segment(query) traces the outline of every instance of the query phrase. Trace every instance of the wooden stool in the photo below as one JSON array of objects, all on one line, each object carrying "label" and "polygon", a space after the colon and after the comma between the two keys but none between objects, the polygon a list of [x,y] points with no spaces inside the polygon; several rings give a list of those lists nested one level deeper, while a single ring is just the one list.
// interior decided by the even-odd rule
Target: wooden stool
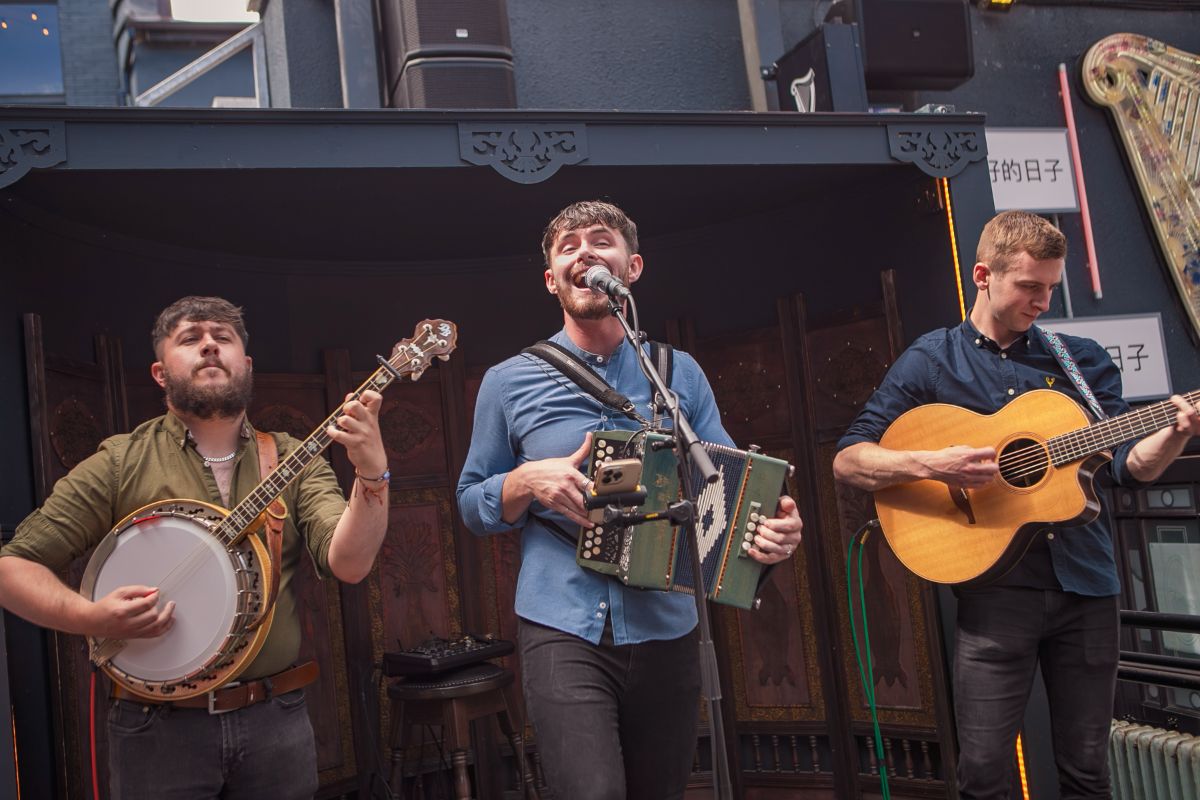
[{"label": "wooden stool", "polygon": [[456,800],[471,800],[471,788],[466,766],[471,721],[495,714],[503,734],[507,737],[515,756],[526,800],[539,800],[531,772],[526,763],[521,726],[513,724],[512,709],[516,707],[510,696],[514,675],[510,670],[485,662],[438,676],[406,679],[389,685],[388,694],[392,701],[393,719],[391,738],[392,756],[392,786],[399,787],[397,768],[402,767],[407,734],[413,724],[441,725],[446,742],[451,747]]}]

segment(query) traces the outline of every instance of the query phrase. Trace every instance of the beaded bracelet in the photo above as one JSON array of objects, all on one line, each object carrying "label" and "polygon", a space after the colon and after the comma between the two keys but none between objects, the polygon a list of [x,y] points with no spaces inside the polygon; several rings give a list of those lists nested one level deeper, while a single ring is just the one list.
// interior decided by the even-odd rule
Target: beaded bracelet
[{"label": "beaded bracelet", "polygon": [[385,469],[382,475],[374,478],[361,475],[356,469],[355,474],[360,480],[377,483],[380,482],[386,483],[390,481],[390,470]]}]

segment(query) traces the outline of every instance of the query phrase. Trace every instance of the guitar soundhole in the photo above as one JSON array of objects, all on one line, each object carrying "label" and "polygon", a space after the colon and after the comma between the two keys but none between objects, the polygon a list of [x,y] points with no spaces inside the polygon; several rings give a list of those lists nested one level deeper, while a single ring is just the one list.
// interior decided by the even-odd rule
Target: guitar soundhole
[{"label": "guitar soundhole", "polygon": [[1002,480],[1015,487],[1027,488],[1037,484],[1046,475],[1049,465],[1048,453],[1042,443],[1027,438],[1014,440],[1002,448],[998,460]]}]

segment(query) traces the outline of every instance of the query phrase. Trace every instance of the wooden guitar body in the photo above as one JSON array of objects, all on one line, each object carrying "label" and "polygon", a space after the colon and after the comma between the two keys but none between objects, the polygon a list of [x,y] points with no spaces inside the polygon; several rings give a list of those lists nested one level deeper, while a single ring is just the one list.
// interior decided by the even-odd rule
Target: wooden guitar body
[{"label": "wooden guitar body", "polygon": [[899,560],[915,574],[937,583],[983,583],[1003,575],[1017,563],[1040,528],[1049,523],[1081,524],[1096,518],[1100,508],[1092,483],[1093,472],[1111,457],[1105,450],[1056,467],[1048,439],[1087,428],[1091,421],[1087,413],[1068,396],[1049,390],[1036,390],[1019,396],[1003,409],[988,416],[945,404],[931,404],[912,409],[895,420],[879,443],[892,450],[935,450],[956,445],[996,448],[1002,474],[984,489],[954,490],[940,481],[920,480],[875,491],[876,506],[883,533]]}]

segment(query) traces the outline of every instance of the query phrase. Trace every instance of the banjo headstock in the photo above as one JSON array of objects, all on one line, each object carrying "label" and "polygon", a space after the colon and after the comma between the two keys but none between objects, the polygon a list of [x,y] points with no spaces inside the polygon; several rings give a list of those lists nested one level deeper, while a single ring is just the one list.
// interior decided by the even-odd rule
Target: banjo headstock
[{"label": "banjo headstock", "polygon": [[427,319],[417,325],[411,338],[402,340],[394,346],[390,360],[398,375],[409,375],[414,382],[421,376],[435,357],[445,361],[456,347],[457,339],[457,329],[455,323],[442,319]]}]

